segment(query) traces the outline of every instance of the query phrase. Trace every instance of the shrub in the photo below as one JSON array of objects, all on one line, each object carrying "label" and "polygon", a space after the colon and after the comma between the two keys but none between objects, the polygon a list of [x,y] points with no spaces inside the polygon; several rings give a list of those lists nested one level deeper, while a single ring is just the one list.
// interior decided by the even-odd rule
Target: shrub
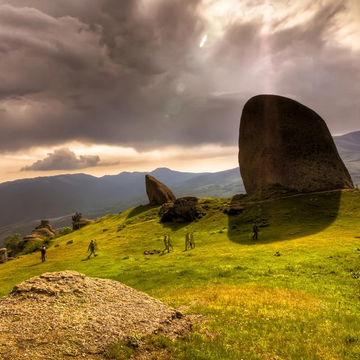
[{"label": "shrub", "polygon": [[10,254],[13,256],[17,255],[19,253],[23,250],[23,244],[20,233],[19,235],[18,233],[14,234],[6,236],[5,241],[5,246]]},{"label": "shrub", "polygon": [[59,233],[59,236],[64,236],[73,232],[73,229],[70,227],[65,227],[61,229]]},{"label": "shrub", "polygon": [[33,240],[29,240],[23,243],[25,244],[25,245],[22,252],[21,252],[23,255],[32,253],[38,251],[43,244],[44,246],[44,241],[39,239],[40,240],[35,239]]}]

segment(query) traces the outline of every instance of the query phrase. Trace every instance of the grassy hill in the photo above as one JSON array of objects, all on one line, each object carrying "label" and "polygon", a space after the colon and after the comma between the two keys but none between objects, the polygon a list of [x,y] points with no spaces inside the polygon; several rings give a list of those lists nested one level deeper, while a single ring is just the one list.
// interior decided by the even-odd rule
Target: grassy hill
[{"label": "grassy hill", "polygon": [[[189,359],[358,359],[360,355],[360,250],[360,191],[335,191],[263,200],[252,197],[242,199],[245,211],[242,215],[229,216],[223,212],[231,199],[204,199],[200,202],[208,208],[206,216],[193,224],[159,224],[158,207],[143,206],[129,210],[120,215],[109,215],[99,220],[93,225],[55,240],[48,251],[46,263],[41,263],[39,253],[24,256],[0,266],[0,296],[4,296],[19,282],[48,271],[77,270],[89,276],[115,279],[185,311],[204,315],[205,321],[198,325],[186,339],[165,343],[168,358]],[[175,250],[171,254],[144,256],[144,250],[163,249],[163,236],[166,232],[170,234]],[[183,252],[186,231],[195,231],[196,249]],[[98,257],[87,260],[87,249],[90,239],[96,239],[99,248]],[[251,224],[256,217],[262,221],[258,241],[252,241]],[[72,239],[74,244],[66,245]]]}]

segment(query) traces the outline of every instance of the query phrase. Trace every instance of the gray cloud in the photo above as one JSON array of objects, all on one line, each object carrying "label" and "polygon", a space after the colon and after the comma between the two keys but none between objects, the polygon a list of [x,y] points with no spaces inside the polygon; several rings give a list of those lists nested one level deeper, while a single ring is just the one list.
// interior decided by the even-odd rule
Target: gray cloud
[{"label": "gray cloud", "polygon": [[101,162],[100,156],[86,155],[80,155],[79,159],[74,152],[67,148],[63,148],[59,149],[55,149],[53,153],[49,153],[47,157],[42,160],[37,161],[31,165],[22,168],[21,171],[41,171],[64,170],[76,170],[99,166],[109,166],[119,164],[114,162]]},{"label": "gray cloud", "polygon": [[[60,145],[75,140],[80,142],[132,146],[141,151],[171,145],[198,145],[208,143],[234,145],[237,141],[237,132],[242,106],[253,95],[270,92],[292,97],[311,107],[324,117],[334,134],[359,129],[360,67],[358,60],[359,53],[332,40],[339,31],[339,17],[349,15],[351,1],[339,2],[299,1],[297,7],[270,24],[273,31],[265,36],[262,32],[264,21],[262,15],[246,20],[240,17],[224,26],[221,34],[209,33],[208,44],[200,50],[199,44],[203,35],[208,32],[210,19],[204,15],[204,1],[198,0],[149,1],[131,0],[113,0],[93,0],[90,7],[88,1],[0,0],[0,109],[0,153],[36,146]],[[309,8],[313,14],[304,24],[290,24],[295,15]],[[262,2],[248,2],[248,7],[260,6]]]}]

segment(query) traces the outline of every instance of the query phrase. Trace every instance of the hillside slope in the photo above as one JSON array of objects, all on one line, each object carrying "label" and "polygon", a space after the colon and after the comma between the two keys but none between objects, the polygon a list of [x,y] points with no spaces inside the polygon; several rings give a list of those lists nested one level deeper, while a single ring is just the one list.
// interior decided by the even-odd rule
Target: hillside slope
[{"label": "hillside slope", "polygon": [[360,184],[360,131],[354,132],[340,136],[333,137],[339,152],[349,171],[352,177],[354,184]]},{"label": "hillside slope", "polygon": [[[207,354],[207,359],[271,358],[342,359],[354,359],[360,357],[360,340],[358,333],[360,322],[359,308],[360,248],[360,191],[336,191],[325,193],[299,195],[273,200],[254,201],[254,199],[242,200],[245,211],[242,215],[228,216],[223,212],[230,200],[202,199],[202,205],[208,208],[206,216],[193,224],[159,224],[158,208],[145,206],[132,209],[120,215],[109,215],[99,220],[93,225],[55,240],[48,252],[46,263],[41,263],[39,253],[28,255],[0,266],[0,295],[5,295],[16,284],[30,277],[49,271],[75,270],[90,276],[114,279],[147,293],[170,305],[206,316],[207,324],[199,326],[190,338],[170,344],[168,350],[177,359],[200,359],[199,354]],[[163,249],[163,235],[170,233],[175,250],[170,254],[147,256],[142,253],[146,250]],[[183,252],[186,231],[194,231],[196,246],[194,250]],[[98,246],[98,257],[88,260],[86,251],[90,239],[96,239]],[[252,221],[258,217],[261,221],[260,236],[257,242],[251,240]],[[74,242],[67,246],[69,240]]]},{"label": "hillside slope", "polygon": [[[70,214],[80,210],[85,217],[94,218],[100,217],[110,213],[116,213],[147,202],[144,184],[144,178],[147,172],[123,172],[117,175],[106,176],[99,178],[83,174],[63,175],[30,179],[26,179],[0,184],[0,247],[6,234],[19,232],[23,235],[28,234],[38,223],[43,218],[49,219],[55,228],[62,227],[70,225]],[[160,168],[149,173],[171,188],[176,196],[193,195],[199,197],[210,197],[223,198],[245,192],[238,168],[215,173],[190,173],[175,171],[165,168]],[[360,184],[360,132],[354,132],[340,136],[333,137],[339,152],[349,170],[355,184]]]},{"label": "hillside slope", "polygon": [[[70,215],[78,211],[82,212],[85,217],[96,218],[109,213],[116,213],[137,205],[148,202],[144,185],[146,172],[136,172],[132,173],[124,172],[118,175],[97,178],[86,174],[64,175],[19,180],[0,184],[0,247],[6,234],[19,232],[24,236],[30,232],[42,219],[49,219],[55,228],[72,225]],[[160,168],[149,173],[172,188],[195,177],[206,175],[205,173],[186,173],[175,171],[165,168]],[[240,182],[239,176],[236,181]]]}]

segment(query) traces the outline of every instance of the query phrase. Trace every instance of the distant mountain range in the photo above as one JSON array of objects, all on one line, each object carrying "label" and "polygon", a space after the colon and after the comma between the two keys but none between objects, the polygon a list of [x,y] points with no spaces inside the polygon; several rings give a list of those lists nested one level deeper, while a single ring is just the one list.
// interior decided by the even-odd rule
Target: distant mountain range
[{"label": "distant mountain range", "polygon": [[175,171],[165,168],[160,168],[150,172],[123,172],[118,175],[111,176],[109,175],[99,178],[84,174],[63,175],[30,179],[24,179],[0,184],[0,244],[7,234],[18,232],[24,236],[30,232],[41,219],[49,219],[54,227],[71,226],[71,215],[77,211],[82,212],[84,217],[95,218],[111,213],[117,213],[138,205],[148,203],[145,187],[145,175],[150,174],[171,188],[176,196],[192,195],[202,197],[228,197],[244,191],[238,168],[216,173],[188,173]]},{"label": "distant mountain range", "polygon": [[[64,175],[31,179],[24,179],[0,184],[0,245],[6,234],[18,232],[25,236],[43,219],[49,219],[55,228],[71,225],[71,215],[77,211],[83,213],[84,217],[95,218],[111,213],[117,213],[138,205],[147,203],[147,198],[145,190],[145,176],[149,172],[123,172],[117,175],[109,175],[99,178],[84,174]],[[177,197],[188,195],[193,195],[199,197],[226,197],[245,192],[238,168],[215,173],[188,173],[175,171],[165,168],[159,168],[149,173],[171,188]],[[339,152],[350,172],[355,184],[360,184],[360,131],[334,137]]]},{"label": "distant mountain range", "polygon": [[352,177],[354,184],[360,185],[360,131],[349,133],[342,136],[333,137],[339,152]]}]

